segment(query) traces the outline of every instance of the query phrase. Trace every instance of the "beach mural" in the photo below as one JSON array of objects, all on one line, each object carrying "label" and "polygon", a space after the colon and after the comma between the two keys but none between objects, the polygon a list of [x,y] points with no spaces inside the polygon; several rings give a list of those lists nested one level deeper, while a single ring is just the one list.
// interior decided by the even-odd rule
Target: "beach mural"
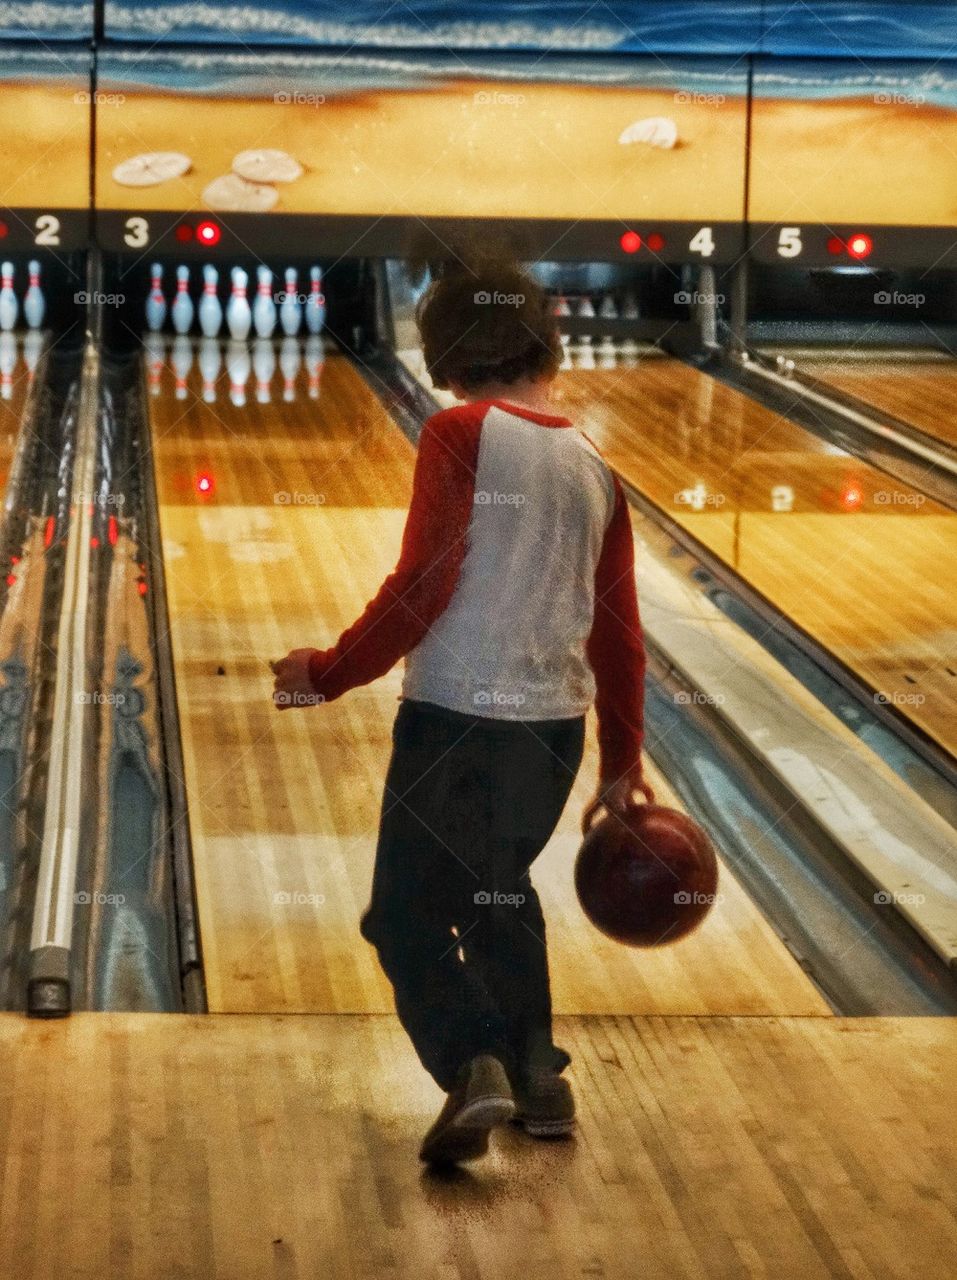
[{"label": "beach mural", "polygon": [[[91,40],[94,32],[94,5],[91,0],[27,0],[26,3],[7,3],[0,5],[0,39],[36,42],[46,45],[51,42]],[[59,56],[59,51],[51,59]]]},{"label": "beach mural", "polygon": [[0,46],[0,135],[3,139],[4,156],[3,175],[0,179],[0,245],[15,251],[36,245],[57,248],[73,247],[86,241],[89,197],[91,97],[89,50],[59,46],[54,55],[45,47]]},{"label": "beach mural", "polygon": [[[957,61],[867,63],[858,59],[831,60],[757,59],[754,66],[748,206],[753,248],[763,258],[839,258],[841,237],[859,231],[864,249],[872,239],[875,259],[880,260],[882,246],[893,246],[895,260],[938,262],[936,254],[948,249],[957,220]],[[811,246],[801,230],[818,226]],[[881,228],[909,229],[907,234],[881,234]]]},{"label": "beach mural", "polygon": [[590,0],[412,0],[390,5],[370,0],[270,0],[244,5],[221,0],[194,3],[184,0],[107,0],[105,11],[106,32],[112,40],[142,41],[154,45],[159,41],[233,43],[245,48],[258,44],[451,50],[456,49],[520,50],[584,54],[606,52],[734,54],[758,48],[763,0],[603,0],[599,5]]},{"label": "beach mural", "polygon": [[643,54],[738,54],[761,51],[809,56],[944,56],[952,48],[954,37],[953,0],[654,0],[469,0],[409,0],[398,6],[366,0],[270,0],[244,5],[218,0],[193,3],[186,0],[106,0],[105,28],[110,39],[148,42],[230,43],[249,48],[255,44],[420,49],[491,49],[581,53],[632,52]]},{"label": "beach mural", "polygon": [[[738,236],[743,215],[746,129],[746,69],[735,61],[715,59],[521,59],[513,56],[224,54],[137,55],[127,50],[101,56],[99,85],[116,103],[97,112],[97,208],[142,214],[205,211],[228,218],[241,214],[356,216],[381,219],[486,218],[614,223],[619,231],[666,238],[678,223],[688,243],[673,246],[682,257],[712,257],[726,225]],[[153,218],[148,243],[165,220]]]}]

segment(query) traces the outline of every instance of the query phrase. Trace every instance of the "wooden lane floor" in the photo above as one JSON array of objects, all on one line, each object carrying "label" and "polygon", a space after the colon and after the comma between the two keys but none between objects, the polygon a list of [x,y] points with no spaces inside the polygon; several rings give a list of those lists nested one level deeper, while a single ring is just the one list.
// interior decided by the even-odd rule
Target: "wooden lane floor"
[{"label": "wooden lane floor", "polygon": [[[207,984],[214,1012],[384,1012],[392,1009],[389,989],[357,927],[370,885],[381,794],[401,678],[401,670],[324,708],[278,713],[272,708],[269,660],[297,646],[328,646],[359,613],[396,561],[411,485],[414,450],[352,367],[338,356],[326,360],[319,399],[309,399],[301,380],[293,403],[232,405],[222,376],[215,405],[202,403],[195,369],[187,379],[187,399],[174,398],[172,370],[165,369],[150,403],[175,668]],[[828,1014],[828,1007],[729,873],[723,877],[722,898],[700,933],[661,954],[633,953],[601,939],[585,922],[574,898],[571,869],[579,839],[577,823],[595,780],[597,761],[591,724],[588,756],[559,830],[535,869],[549,924],[556,1010],[572,1013],[653,1013]],[[205,475],[211,487],[204,498],[195,482]]]},{"label": "wooden lane floor", "polygon": [[957,516],[916,491],[837,449],[726,385],[678,361],[657,355],[644,358],[636,368],[569,370],[559,375],[562,410],[580,422],[620,473],[802,629],[859,675],[881,700],[891,704],[951,753],[957,755],[957,602],[948,568],[957,558]]},{"label": "wooden lane floor", "polygon": [[19,1280],[148,1280],[175,1276],[183,1280],[434,1280],[566,1280],[587,1275],[612,1280],[695,1280],[770,1277],[780,1280],[952,1280],[957,1241],[957,1039],[946,1019],[570,1018],[559,1021],[558,1038],[575,1057],[569,1073],[579,1099],[579,1129],[575,1140],[539,1144],[514,1131],[497,1132],[488,1158],[452,1177],[423,1173],[416,1159],[417,1145],[440,1100],[438,1090],[421,1070],[394,1018],[80,1014],[57,1024],[0,1014],[0,1274]]},{"label": "wooden lane floor", "polygon": [[883,357],[875,353],[866,355],[845,355],[837,352],[810,357],[804,352],[795,360],[799,370],[909,424],[952,448],[957,448],[957,359],[920,360]]}]

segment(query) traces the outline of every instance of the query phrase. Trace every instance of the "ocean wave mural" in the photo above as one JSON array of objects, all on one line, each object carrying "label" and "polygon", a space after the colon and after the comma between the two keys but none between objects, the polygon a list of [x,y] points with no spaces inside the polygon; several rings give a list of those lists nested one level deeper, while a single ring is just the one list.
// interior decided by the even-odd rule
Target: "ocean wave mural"
[{"label": "ocean wave mural", "polygon": [[[365,48],[460,50],[466,49],[600,53],[604,52],[734,54],[761,52],[809,56],[940,57],[953,48],[955,27],[953,0],[636,0],[604,0],[599,6],[587,0],[410,0],[398,7],[364,0],[264,0],[259,4],[141,0],[106,0],[106,32],[111,39],[126,41]],[[66,5],[36,5],[36,11],[66,9]],[[0,6],[0,11],[30,10],[29,6]]]}]

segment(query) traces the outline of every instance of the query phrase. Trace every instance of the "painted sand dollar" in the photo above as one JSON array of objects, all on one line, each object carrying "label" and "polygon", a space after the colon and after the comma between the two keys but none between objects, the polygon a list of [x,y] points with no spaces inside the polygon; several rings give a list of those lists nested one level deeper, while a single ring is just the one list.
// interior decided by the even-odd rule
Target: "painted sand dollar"
[{"label": "painted sand dollar", "polygon": [[667,149],[674,148],[677,142],[677,127],[674,121],[666,117],[648,117],[633,123],[623,130],[619,137],[619,143],[626,144],[641,142],[656,148]]},{"label": "painted sand dollar", "polygon": [[232,165],[233,172],[250,181],[259,182],[293,182],[303,174],[303,168],[296,159],[286,152],[276,149],[250,149],[237,154]]},{"label": "painted sand dollar", "polygon": [[202,199],[209,208],[219,211],[246,212],[265,212],[273,208],[278,200],[278,193],[274,187],[261,183],[248,181],[234,172],[220,176],[209,183],[203,192]]},{"label": "painted sand dollar", "polygon": [[113,179],[121,185],[133,187],[143,187],[155,185],[182,176],[190,170],[192,162],[189,157],[181,153],[167,151],[142,153],[119,163],[113,170]]}]

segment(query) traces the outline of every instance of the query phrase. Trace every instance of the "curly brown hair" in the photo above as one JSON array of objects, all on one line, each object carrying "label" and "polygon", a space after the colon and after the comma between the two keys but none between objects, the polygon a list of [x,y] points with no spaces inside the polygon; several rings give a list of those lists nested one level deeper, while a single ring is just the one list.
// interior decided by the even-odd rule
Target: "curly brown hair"
[{"label": "curly brown hair", "polygon": [[504,385],[554,376],[561,362],[561,342],[548,293],[515,262],[503,258],[472,256],[444,264],[418,304],[416,316],[428,371],[436,387],[447,388],[454,384],[471,393],[486,385]]}]

